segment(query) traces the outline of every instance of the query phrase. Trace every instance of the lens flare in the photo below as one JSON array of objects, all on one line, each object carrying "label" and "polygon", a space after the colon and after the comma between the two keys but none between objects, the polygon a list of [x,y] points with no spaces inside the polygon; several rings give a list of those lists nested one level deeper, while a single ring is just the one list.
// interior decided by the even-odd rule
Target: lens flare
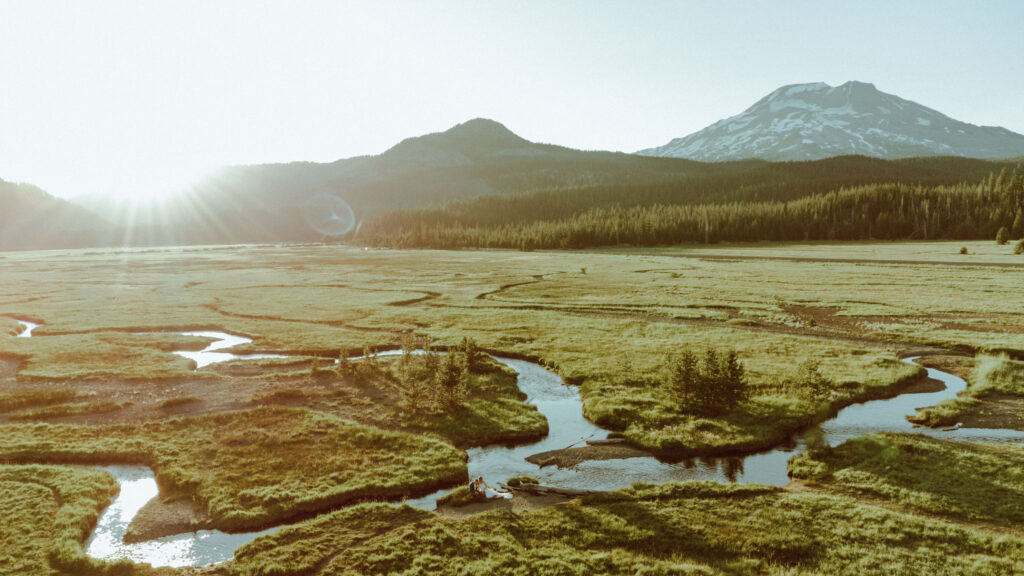
[{"label": "lens flare", "polygon": [[335,237],[343,236],[351,231],[355,224],[355,216],[354,212],[347,202],[338,196],[326,194],[319,194],[310,199],[303,207],[304,218],[309,226],[314,230],[323,235]]}]

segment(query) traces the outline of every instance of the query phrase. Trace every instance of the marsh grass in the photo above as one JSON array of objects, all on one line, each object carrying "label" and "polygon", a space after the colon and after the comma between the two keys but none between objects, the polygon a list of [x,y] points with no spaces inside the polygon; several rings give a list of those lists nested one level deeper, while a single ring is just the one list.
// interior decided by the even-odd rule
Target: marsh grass
[{"label": "marsh grass", "polygon": [[[435,409],[403,411],[404,428],[438,434],[459,447],[482,446],[497,443],[513,444],[539,440],[548,434],[548,421],[534,406],[525,402],[525,395],[518,389],[516,373],[490,358],[476,359],[474,372],[467,375],[466,382],[468,399],[459,407],[444,412]],[[392,369],[398,362],[391,362]]]},{"label": "marsh grass", "polygon": [[93,401],[88,402],[53,404],[19,412],[9,415],[9,419],[13,421],[24,420],[35,420],[115,412],[130,404],[129,402],[102,401]]},{"label": "marsh grass", "polygon": [[181,396],[177,397],[168,398],[159,402],[157,406],[160,409],[165,410],[196,403],[201,402],[200,399],[193,396]]},{"label": "marsh grass", "polygon": [[576,502],[532,511],[499,510],[455,520],[407,508],[369,505],[339,511],[256,540],[236,552],[236,560],[219,573],[256,576],[302,573],[317,565],[326,573],[367,574],[469,574],[809,574],[887,575],[892,574],[1011,574],[1024,569],[1024,542],[1017,538],[990,534],[937,520],[912,516],[858,503],[849,497],[796,493],[773,487],[705,483],[637,485],[631,489],[585,497]]},{"label": "marsh grass", "polygon": [[118,576],[158,573],[147,566],[126,561],[108,562],[93,560],[85,555],[82,544],[95,523],[101,510],[118,491],[118,484],[108,473],[92,469],[73,467],[32,465],[16,466],[0,465],[0,509],[4,512],[0,527],[0,573],[23,576],[62,574]]},{"label": "marsh grass", "polygon": [[0,441],[0,460],[10,462],[140,463],[152,466],[163,495],[189,497],[206,508],[216,527],[230,532],[251,529],[363,499],[392,499],[422,494],[466,480],[465,454],[442,441],[399,432],[389,432],[348,422],[318,412],[277,407],[190,418],[179,418],[128,425],[86,426],[43,424],[6,426]]},{"label": "marsh grass", "polygon": [[482,498],[474,495],[470,493],[468,486],[462,486],[454,490],[442,497],[437,499],[436,503],[438,507],[448,506],[449,507],[459,507],[468,505],[476,502],[480,502]]},{"label": "marsh grass", "polygon": [[1011,445],[986,445],[942,440],[916,435],[878,434],[850,440],[835,448],[816,449],[794,457],[789,466],[791,476],[859,497],[879,498],[898,504],[906,509],[957,518],[1019,526],[1024,522],[1024,447]]},{"label": "marsh grass", "polygon": [[0,393],[0,412],[11,412],[37,406],[46,406],[68,402],[78,397],[78,392],[74,390],[63,389],[59,390],[21,390],[12,392]]},{"label": "marsh grass", "polygon": [[[623,432],[624,437],[633,443],[669,457],[724,454],[762,449],[778,444],[799,430],[832,417],[843,407],[852,403],[895,395],[902,386],[922,376],[923,368],[881,359],[882,364],[897,375],[896,379],[861,383],[832,384],[831,390],[821,382],[807,383],[803,367],[791,368],[792,373],[775,383],[776,388],[770,393],[762,393],[716,418],[695,414],[667,387],[658,382],[632,382],[627,385],[606,381],[585,381],[581,386],[585,415],[599,425]],[[813,389],[818,393],[808,394]]]}]

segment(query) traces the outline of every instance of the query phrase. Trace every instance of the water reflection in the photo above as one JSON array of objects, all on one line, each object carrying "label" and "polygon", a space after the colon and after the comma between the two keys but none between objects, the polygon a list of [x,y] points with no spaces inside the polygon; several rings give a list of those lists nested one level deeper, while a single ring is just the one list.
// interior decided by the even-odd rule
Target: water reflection
[{"label": "water reflection", "polygon": [[244,360],[276,358],[285,358],[289,356],[274,354],[258,354],[238,355],[219,351],[245,344],[251,343],[252,339],[217,331],[197,331],[180,333],[184,335],[211,338],[216,339],[201,351],[173,351],[177,355],[196,361],[196,371],[210,364],[239,359]]},{"label": "water reflection", "polygon": [[[661,483],[673,481],[708,480],[765,484],[783,486],[789,482],[788,460],[808,447],[838,445],[852,438],[877,432],[916,432],[934,437],[979,442],[1024,442],[1024,432],[1014,430],[961,428],[956,430],[938,430],[914,427],[906,418],[920,407],[931,406],[956,395],[967,388],[966,382],[957,376],[929,368],[928,377],[944,382],[945,389],[937,392],[903,394],[893,398],[852,405],[841,410],[835,418],[792,437],[774,449],[743,456],[665,461],[650,457],[586,461],[572,468],[537,467],[524,459],[537,453],[584,444],[584,440],[607,438],[607,431],[598,428],[583,418],[581,402],[576,388],[563,385],[560,377],[533,363],[517,360],[497,359],[519,372],[519,386],[549,421],[550,435],[536,444],[511,447],[492,446],[468,450],[470,475],[501,481],[520,474],[536,477],[541,483],[576,489],[613,490],[627,487],[636,482]],[[416,506],[431,509],[440,493],[409,502]],[[915,365],[917,357],[904,360]]]},{"label": "water reflection", "polygon": [[[904,417],[919,408],[953,397],[967,385],[957,376],[928,368],[929,377],[942,381],[947,388],[939,392],[908,394],[846,407],[833,419],[792,438],[775,449],[742,457],[692,458],[669,463],[652,457],[585,461],[572,468],[538,467],[524,458],[540,452],[585,445],[586,441],[606,439],[609,433],[584,418],[577,388],[564,385],[560,377],[539,365],[521,360],[496,358],[519,373],[518,386],[549,421],[549,435],[536,443],[517,446],[491,446],[467,449],[469,477],[483,476],[493,483],[521,475],[533,476],[544,484],[576,489],[615,490],[640,482],[651,483],[698,480],[784,485],[788,482],[787,463],[792,456],[809,446],[836,445],[862,434],[881,432],[916,432],[942,438],[988,442],[1018,442],[1024,440],[1024,432],[1012,430],[967,429],[947,430],[915,429]],[[123,544],[123,534],[134,515],[157,491],[150,469],[143,467],[103,467],[122,483],[122,492],[103,513],[95,531],[86,544],[87,554],[99,558],[127,558],[160,566],[194,566],[228,560],[239,546],[276,529],[255,533],[231,535],[216,531],[199,531],[132,545]],[[189,334],[220,339],[199,354],[223,354],[218,352],[249,340],[219,332],[194,332]],[[451,491],[447,489],[406,503],[433,510],[437,498]],[[230,359],[269,355],[238,356],[226,354]],[[217,360],[206,356],[204,366]],[[397,350],[380,355],[401,354]]]},{"label": "water reflection", "polygon": [[125,559],[154,565],[175,567],[196,566],[220,562],[232,558],[235,550],[242,545],[260,536],[272,533],[279,528],[244,534],[227,534],[219,531],[207,530],[171,536],[134,544],[125,544],[123,538],[128,526],[139,510],[151,499],[157,496],[158,488],[152,472],[149,468],[140,466],[106,466],[96,467],[113,475],[120,485],[121,491],[101,514],[95,530],[85,544],[85,553],[92,557],[106,560]]},{"label": "water reflection", "polygon": [[42,325],[40,324],[19,320],[15,321],[24,326],[24,330],[17,335],[17,337],[22,337],[27,338],[32,336],[32,331]]}]

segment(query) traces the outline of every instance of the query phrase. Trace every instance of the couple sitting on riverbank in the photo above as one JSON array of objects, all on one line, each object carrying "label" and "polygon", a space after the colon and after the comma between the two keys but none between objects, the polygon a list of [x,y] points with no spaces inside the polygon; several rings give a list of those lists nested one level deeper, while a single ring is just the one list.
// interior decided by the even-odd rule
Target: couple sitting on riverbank
[{"label": "couple sitting on riverbank", "polygon": [[481,476],[469,482],[469,489],[470,495],[476,498],[491,499],[509,499],[513,498],[512,492],[503,491],[493,488],[485,483],[482,476]]}]

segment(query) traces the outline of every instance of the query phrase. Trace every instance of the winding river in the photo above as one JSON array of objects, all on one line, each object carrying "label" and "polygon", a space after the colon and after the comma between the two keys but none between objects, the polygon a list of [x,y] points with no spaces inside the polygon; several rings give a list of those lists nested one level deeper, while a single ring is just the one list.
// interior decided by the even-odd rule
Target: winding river
[{"label": "winding river", "polygon": [[[916,432],[940,438],[982,442],[1024,442],[1024,432],[1012,430],[959,428],[951,431],[915,428],[904,418],[918,409],[953,397],[966,388],[966,382],[957,376],[927,367],[928,376],[946,385],[940,392],[903,394],[893,398],[852,405],[840,411],[836,417],[799,435],[783,447],[739,457],[694,459],[670,464],[648,457],[584,462],[573,468],[539,467],[526,461],[525,457],[545,451],[584,445],[587,440],[606,439],[608,432],[590,423],[582,416],[582,404],[576,388],[564,385],[559,376],[532,362],[499,357],[495,359],[518,372],[518,385],[549,423],[550,435],[535,443],[512,447],[492,446],[468,449],[468,469],[470,477],[483,476],[492,483],[520,475],[531,475],[544,484],[588,490],[615,490],[639,482],[661,483],[674,481],[705,480],[783,485],[788,483],[787,460],[804,449],[811,440],[835,446],[851,438],[877,432]],[[84,546],[88,555],[102,559],[127,558],[160,566],[196,566],[229,560],[239,546],[279,528],[254,533],[234,534],[205,530],[129,545],[123,542],[124,531],[138,510],[158,493],[151,469],[138,466],[100,467],[117,478],[122,490],[101,515],[97,527]],[[205,331],[187,334],[217,339],[201,352],[178,351],[174,353],[196,360],[198,369],[210,364],[233,359],[280,357],[275,355],[238,356],[223,351],[251,340],[220,332]],[[451,489],[405,503],[433,510],[436,499]],[[914,357],[903,360],[916,365]]]}]

